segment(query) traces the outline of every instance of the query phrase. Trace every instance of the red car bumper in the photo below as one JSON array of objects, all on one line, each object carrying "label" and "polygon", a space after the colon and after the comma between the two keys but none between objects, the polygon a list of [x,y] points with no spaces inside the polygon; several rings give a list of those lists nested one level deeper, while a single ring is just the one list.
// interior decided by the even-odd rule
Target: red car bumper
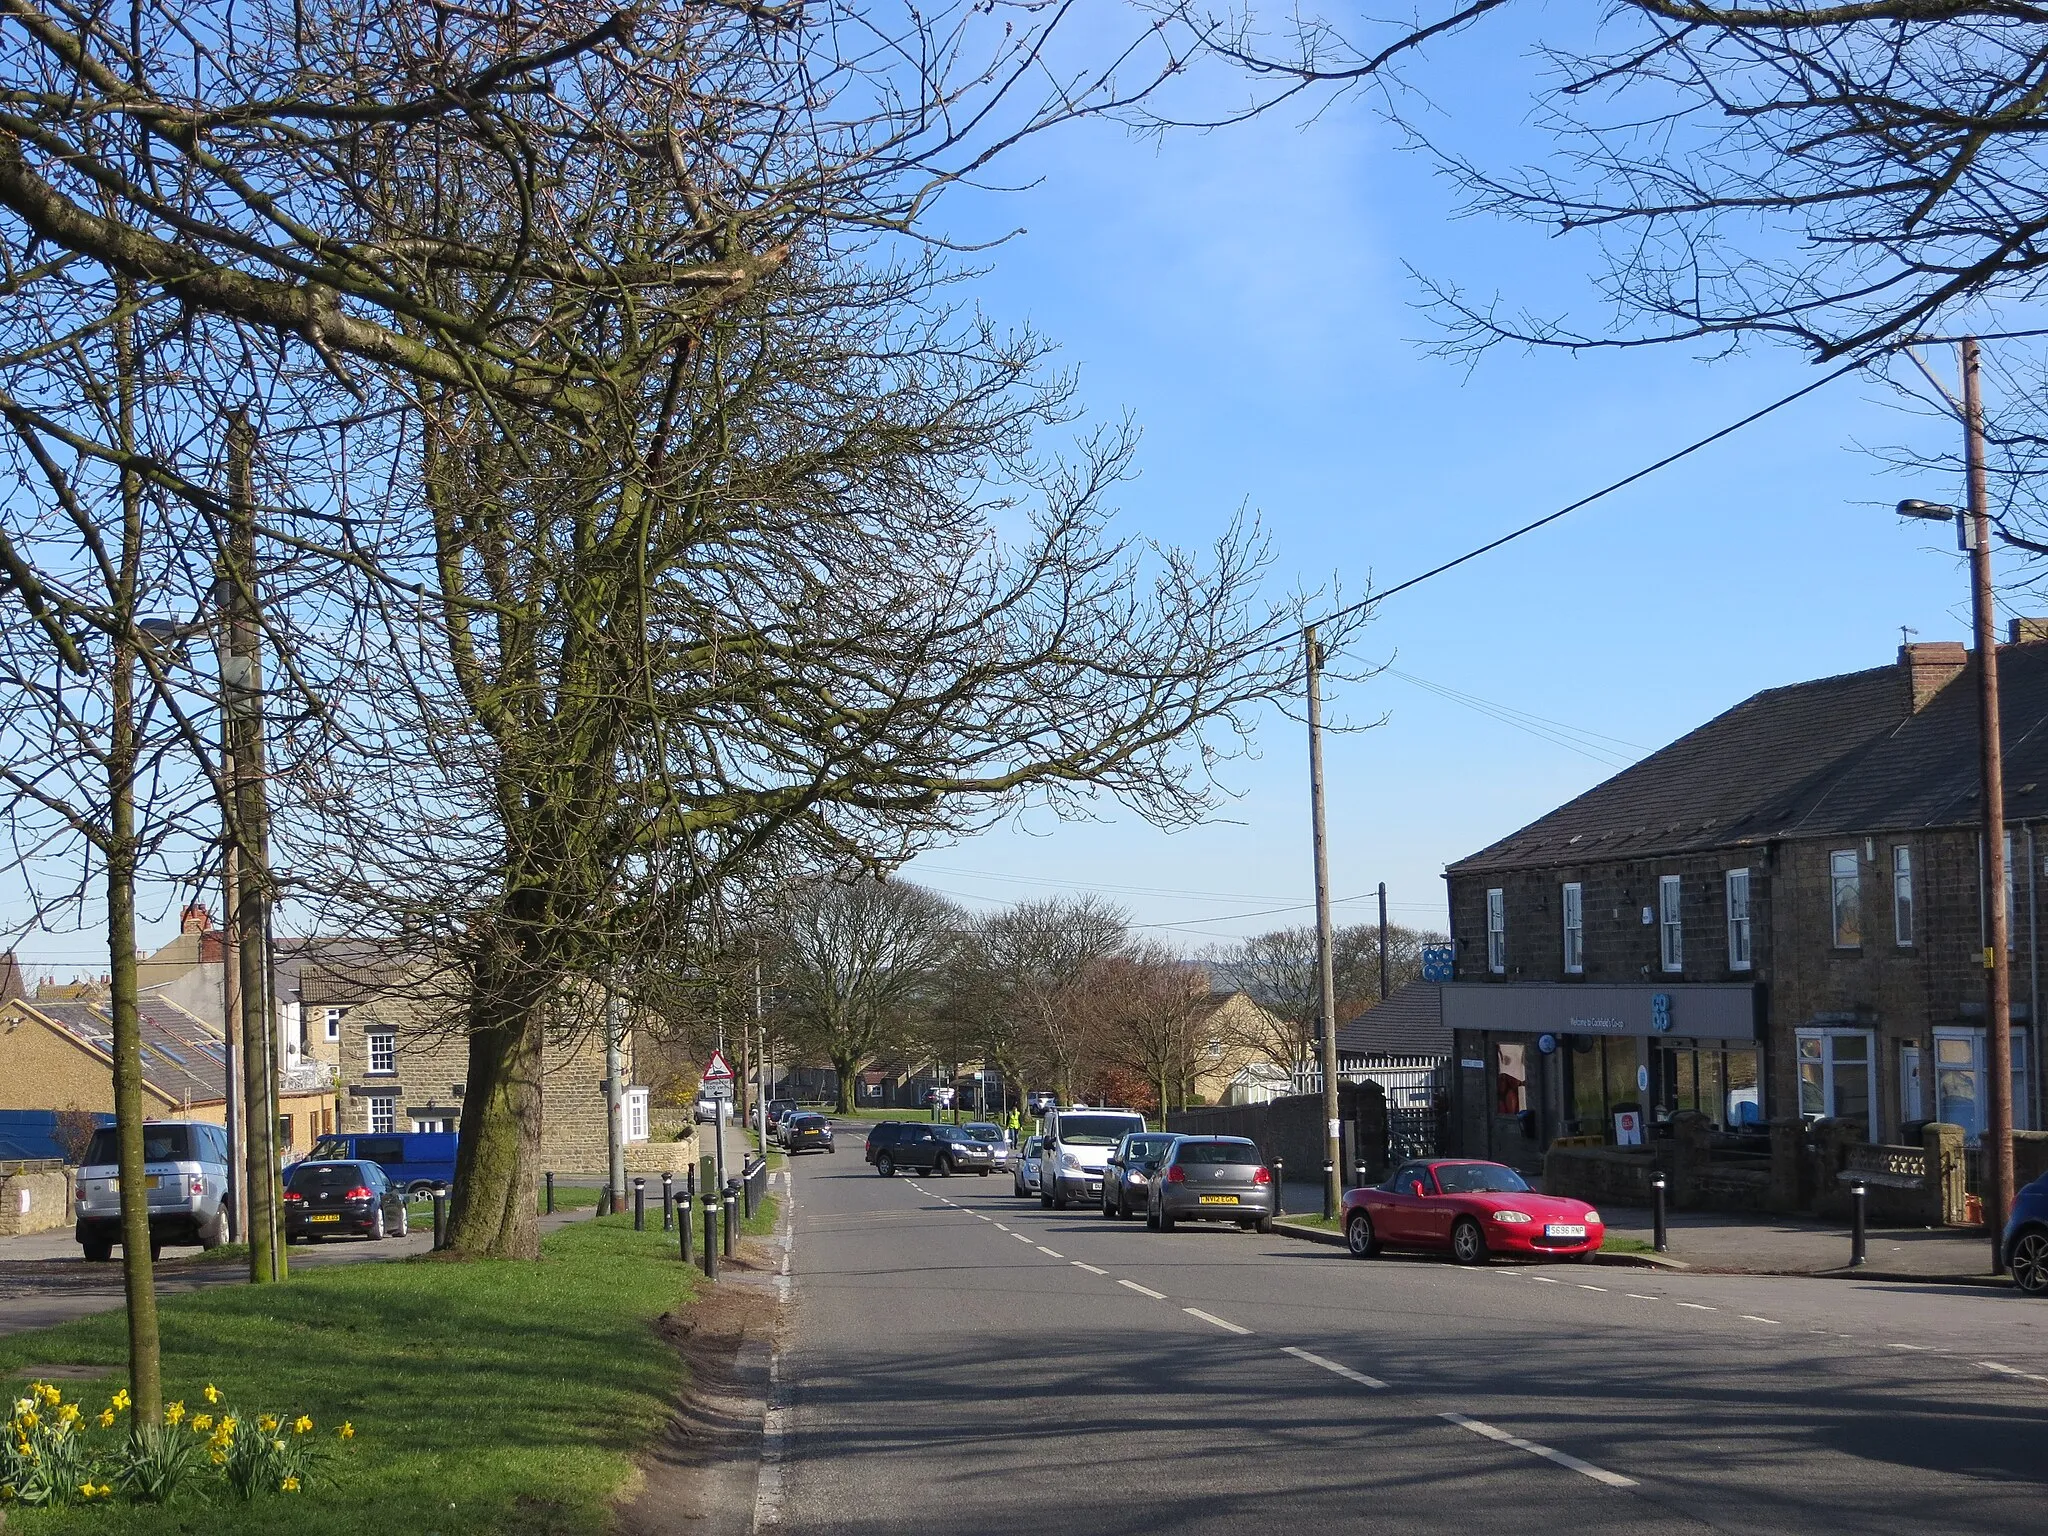
[{"label": "red car bumper", "polygon": [[1543,1224],[1487,1222],[1483,1229],[1488,1252],[1497,1255],[1536,1258],[1574,1257],[1599,1250],[1604,1240],[1604,1225],[1588,1224],[1584,1238],[1547,1236]]}]

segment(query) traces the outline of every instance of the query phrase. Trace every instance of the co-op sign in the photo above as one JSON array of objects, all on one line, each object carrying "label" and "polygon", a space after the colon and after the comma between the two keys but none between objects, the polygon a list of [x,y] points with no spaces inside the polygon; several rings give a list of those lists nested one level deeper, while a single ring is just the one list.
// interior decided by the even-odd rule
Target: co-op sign
[{"label": "co-op sign", "polygon": [[1761,989],[1751,984],[1633,984],[1521,982],[1491,983],[1446,983],[1442,988],[1443,1023],[1454,1030],[1494,1033],[1660,1037],[1752,1041],[1760,1037]]}]

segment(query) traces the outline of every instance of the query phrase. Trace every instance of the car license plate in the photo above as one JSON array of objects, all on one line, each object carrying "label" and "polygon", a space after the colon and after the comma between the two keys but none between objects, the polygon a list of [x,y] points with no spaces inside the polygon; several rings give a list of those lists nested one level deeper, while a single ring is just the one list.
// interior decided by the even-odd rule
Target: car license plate
[{"label": "car license plate", "polygon": [[146,1187],[149,1189],[156,1189],[160,1187],[160,1176],[156,1175],[146,1175]]},{"label": "car license plate", "polygon": [[314,1214],[308,1217],[309,1222],[316,1223],[338,1223],[340,1219],[339,1214]]},{"label": "car license plate", "polygon": [[1235,1205],[1239,1203],[1239,1197],[1235,1195],[1224,1195],[1207,1194],[1199,1196],[1199,1203],[1206,1205]]},{"label": "car license plate", "polygon": [[1550,1223],[1545,1226],[1545,1235],[1554,1238],[1584,1238],[1587,1234],[1587,1227],[1583,1224]]}]

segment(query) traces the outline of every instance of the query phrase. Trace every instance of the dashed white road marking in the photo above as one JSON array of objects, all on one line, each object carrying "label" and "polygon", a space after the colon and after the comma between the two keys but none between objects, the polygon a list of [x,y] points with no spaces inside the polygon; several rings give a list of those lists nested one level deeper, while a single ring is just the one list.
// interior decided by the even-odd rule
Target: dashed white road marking
[{"label": "dashed white road marking", "polygon": [[1529,1277],[1541,1283],[1559,1284],[1560,1282],[1551,1277],[1537,1275]]},{"label": "dashed white road marking", "polygon": [[1634,1480],[1591,1464],[1567,1453],[1523,1439],[1491,1425],[1454,1412],[1444,1412],[1439,1417],[1481,1436],[1546,1459],[1611,1487],[1622,1488],[1638,1486]]},{"label": "dashed white road marking", "polygon": [[1681,1301],[1675,1304],[1681,1307],[1694,1310],[1713,1311],[1719,1309],[1708,1305]]},{"label": "dashed white road marking", "polygon": [[1064,1255],[1043,1245],[1037,1245],[1040,1252],[1056,1259],[1064,1258]]},{"label": "dashed white road marking", "polygon": [[1780,1325],[1778,1320],[1751,1314],[1741,1314],[1742,1319],[1775,1326]]},{"label": "dashed white road marking", "polygon": [[2048,1375],[2044,1375],[2027,1372],[1998,1362],[1978,1361],[1980,1367],[2010,1378],[2022,1379],[2032,1382],[2048,1384]]},{"label": "dashed white road marking", "polygon": [[1605,1293],[1609,1288],[1583,1283],[1578,1283],[1578,1288],[1584,1289],[1590,1291]]},{"label": "dashed white road marking", "polygon": [[993,1222],[998,1230],[1009,1232],[1011,1229],[1005,1224],[998,1222]]},{"label": "dashed white road marking", "polygon": [[1282,1352],[1371,1389],[1384,1390],[1389,1386],[1386,1382],[1301,1348],[1288,1346],[1283,1348]]},{"label": "dashed white road marking", "polygon": [[1183,1307],[1184,1312],[1198,1319],[1238,1335],[1250,1335],[1252,1330],[1194,1307]]},{"label": "dashed white road marking", "polygon": [[1660,1300],[1660,1298],[1651,1295],[1647,1295],[1640,1293],[1623,1293],[1630,1299]]},{"label": "dashed white road marking", "polygon": [[1018,1233],[1012,1233],[1013,1239],[1030,1245],[1032,1241],[1030,1237],[1024,1234]]},{"label": "dashed white road marking", "polygon": [[1166,1299],[1164,1294],[1127,1279],[1121,1279],[1117,1282],[1122,1286],[1144,1295],[1152,1299]]},{"label": "dashed white road marking", "polygon": [[1907,1351],[1926,1351],[1931,1350],[1932,1346],[1904,1343],[1886,1343],[1883,1347]]},{"label": "dashed white road marking", "polygon": [[992,1218],[980,1213],[974,1213],[978,1219],[988,1222],[992,1222]]},{"label": "dashed white road marking", "polygon": [[1105,1270],[1078,1260],[1068,1261],[1075,1266],[1098,1276],[1107,1275]]}]

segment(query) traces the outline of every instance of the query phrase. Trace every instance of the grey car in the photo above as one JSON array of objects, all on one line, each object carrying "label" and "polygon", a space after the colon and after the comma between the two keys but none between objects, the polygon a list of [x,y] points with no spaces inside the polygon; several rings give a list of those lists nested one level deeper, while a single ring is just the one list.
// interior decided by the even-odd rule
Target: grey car
[{"label": "grey car", "polygon": [[1170,1231],[1182,1220],[1227,1221],[1248,1230],[1273,1231],[1275,1192],[1271,1171],[1254,1143],[1241,1137],[1176,1137],[1150,1187],[1146,1223],[1154,1230]]},{"label": "grey car", "polygon": [[1042,1137],[1032,1136],[1025,1143],[1012,1164],[1014,1196],[1022,1197],[1039,1193],[1040,1158],[1043,1142]]},{"label": "grey car", "polygon": [[1010,1142],[1008,1132],[994,1122],[977,1121],[961,1125],[961,1131],[978,1141],[984,1142],[990,1145],[993,1157],[993,1166],[1000,1168],[1008,1167],[1014,1148]]},{"label": "grey car", "polygon": [[[227,1137],[221,1126],[195,1121],[155,1121],[143,1126],[144,1155],[152,1258],[168,1243],[215,1248],[226,1241],[230,1170]],[[77,1172],[75,1236],[87,1261],[106,1262],[122,1238],[116,1129],[108,1125],[95,1131]]]},{"label": "grey car", "polygon": [[1102,1213],[1106,1218],[1129,1219],[1148,1203],[1150,1181],[1176,1138],[1168,1133],[1146,1132],[1126,1135],[1111,1156],[1104,1169],[1102,1189]]}]

